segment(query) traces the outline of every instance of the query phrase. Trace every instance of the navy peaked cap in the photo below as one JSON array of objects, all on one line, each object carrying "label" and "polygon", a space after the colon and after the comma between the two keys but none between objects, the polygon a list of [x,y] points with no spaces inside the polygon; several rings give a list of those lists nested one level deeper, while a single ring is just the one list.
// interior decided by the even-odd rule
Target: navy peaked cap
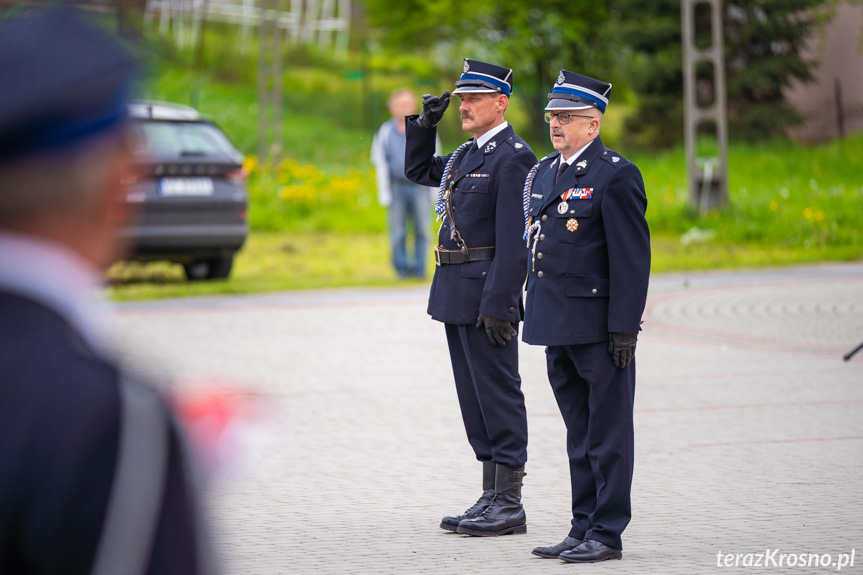
[{"label": "navy peaked cap", "polygon": [[42,151],[61,148],[120,125],[126,119],[126,103],[134,78],[135,60],[116,40],[100,29],[86,22],[72,8],[52,8],[27,12],[0,21],[0,77],[4,80],[0,92],[0,162]]},{"label": "navy peaked cap", "polygon": [[465,58],[462,75],[456,83],[456,88],[452,94],[467,93],[501,93],[507,96],[512,96],[513,82],[512,70],[504,67]]},{"label": "navy peaked cap", "polygon": [[561,69],[552,91],[548,96],[549,103],[545,110],[580,110],[596,107],[604,113],[609,101],[612,85],[583,75]]}]

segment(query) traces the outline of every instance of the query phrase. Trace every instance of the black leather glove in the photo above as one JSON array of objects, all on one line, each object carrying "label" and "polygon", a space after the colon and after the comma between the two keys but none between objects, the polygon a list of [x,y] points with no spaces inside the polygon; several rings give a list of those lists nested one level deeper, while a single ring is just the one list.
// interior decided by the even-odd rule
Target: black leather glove
[{"label": "black leather glove", "polygon": [[449,104],[450,98],[450,92],[447,90],[439,97],[429,94],[423,95],[423,107],[417,121],[423,128],[429,129],[434,127],[439,123],[443,116],[445,111]]},{"label": "black leather glove", "polygon": [[612,357],[616,367],[622,369],[628,366],[632,360],[635,352],[637,337],[637,333],[609,333],[609,346],[608,350]]},{"label": "black leather glove", "polygon": [[493,318],[480,313],[476,327],[480,328],[484,325],[488,338],[492,345],[504,347],[506,342],[511,340],[517,333],[509,321]]}]

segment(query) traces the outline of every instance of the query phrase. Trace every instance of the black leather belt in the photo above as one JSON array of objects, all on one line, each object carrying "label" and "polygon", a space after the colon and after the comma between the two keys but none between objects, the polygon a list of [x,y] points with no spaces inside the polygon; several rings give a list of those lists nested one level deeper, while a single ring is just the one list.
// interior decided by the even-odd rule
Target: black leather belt
[{"label": "black leather belt", "polygon": [[461,264],[472,261],[490,260],[494,258],[495,247],[490,247],[468,248],[460,250],[447,250],[436,246],[434,249],[436,265],[440,265]]}]

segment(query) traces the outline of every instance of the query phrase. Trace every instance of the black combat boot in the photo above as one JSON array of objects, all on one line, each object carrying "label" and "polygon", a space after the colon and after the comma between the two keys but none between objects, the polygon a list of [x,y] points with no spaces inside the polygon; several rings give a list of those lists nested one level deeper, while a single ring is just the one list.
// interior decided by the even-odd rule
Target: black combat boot
[{"label": "black combat boot", "polygon": [[524,467],[516,468],[511,468],[501,465],[496,465],[495,476],[495,490],[493,502],[478,517],[464,519],[459,524],[456,532],[476,536],[496,536],[508,534],[521,534],[526,533],[526,516],[521,501],[522,478],[525,474]]},{"label": "black combat boot", "polygon": [[440,528],[455,532],[459,524],[463,519],[475,517],[479,516],[491,503],[495,494],[495,464],[490,461],[483,461],[483,493],[477,502],[460,516],[445,516],[440,524]]}]

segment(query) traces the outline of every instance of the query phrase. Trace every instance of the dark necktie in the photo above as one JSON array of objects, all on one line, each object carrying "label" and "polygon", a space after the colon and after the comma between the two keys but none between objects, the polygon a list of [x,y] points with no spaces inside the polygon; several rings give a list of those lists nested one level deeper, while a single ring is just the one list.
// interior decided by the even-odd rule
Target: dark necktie
[{"label": "dark necktie", "polygon": [[561,163],[558,169],[555,181],[556,184],[558,182],[562,175],[569,166],[568,162],[567,164],[561,157]]},{"label": "dark necktie", "polygon": [[479,149],[475,140],[472,145],[466,149],[461,163],[462,166],[466,165],[469,158]]}]

